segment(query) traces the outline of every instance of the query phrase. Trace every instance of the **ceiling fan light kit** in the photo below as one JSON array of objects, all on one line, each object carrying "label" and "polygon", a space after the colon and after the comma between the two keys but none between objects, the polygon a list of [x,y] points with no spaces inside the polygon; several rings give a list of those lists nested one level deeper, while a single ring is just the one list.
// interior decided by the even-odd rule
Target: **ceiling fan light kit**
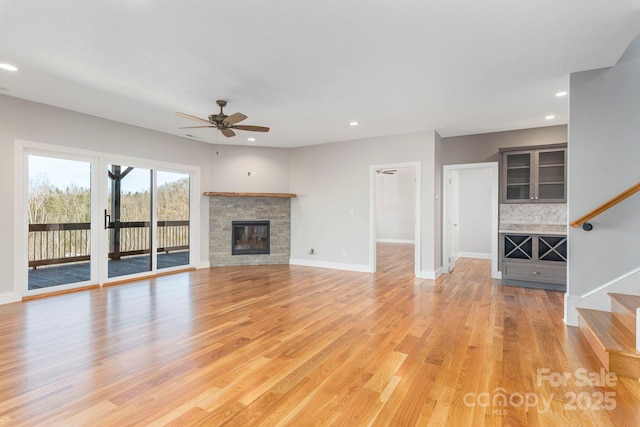
[{"label": "ceiling fan light kit", "polygon": [[269,132],[269,127],[250,125],[237,125],[235,124],[247,119],[246,115],[237,112],[230,115],[224,114],[223,109],[227,104],[227,101],[223,100],[217,100],[216,102],[220,109],[220,113],[208,115],[208,119],[200,118],[186,113],[176,112],[176,115],[206,124],[207,125],[181,127],[178,129],[207,128],[214,128],[219,130],[225,137],[232,137],[236,135],[233,129],[246,131],[263,132]]}]

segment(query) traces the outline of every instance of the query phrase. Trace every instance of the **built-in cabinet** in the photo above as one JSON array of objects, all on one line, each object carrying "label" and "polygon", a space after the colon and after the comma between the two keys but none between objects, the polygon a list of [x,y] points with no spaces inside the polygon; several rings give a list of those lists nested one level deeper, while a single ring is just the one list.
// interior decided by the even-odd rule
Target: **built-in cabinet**
[{"label": "built-in cabinet", "polygon": [[556,290],[564,290],[566,283],[567,239],[564,235],[509,234],[502,234],[502,247],[503,251],[502,264],[502,277],[503,283],[510,284],[527,285]]},{"label": "built-in cabinet", "polygon": [[502,203],[557,203],[566,202],[566,144],[543,148],[514,150],[510,149],[502,149],[503,174],[502,179]]}]

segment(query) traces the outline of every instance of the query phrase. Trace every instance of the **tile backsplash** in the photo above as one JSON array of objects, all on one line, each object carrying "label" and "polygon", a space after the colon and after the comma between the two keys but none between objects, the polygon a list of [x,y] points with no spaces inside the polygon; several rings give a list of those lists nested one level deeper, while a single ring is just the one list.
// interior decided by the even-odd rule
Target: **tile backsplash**
[{"label": "tile backsplash", "polygon": [[534,203],[530,204],[500,204],[500,224],[534,224],[538,223],[547,224],[567,224],[567,205],[564,203],[551,203],[545,204],[541,203],[537,204]]}]

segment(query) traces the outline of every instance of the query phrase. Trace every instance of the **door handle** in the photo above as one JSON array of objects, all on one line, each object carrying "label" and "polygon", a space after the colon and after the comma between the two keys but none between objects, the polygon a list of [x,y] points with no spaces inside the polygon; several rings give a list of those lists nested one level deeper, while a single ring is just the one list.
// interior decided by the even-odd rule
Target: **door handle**
[{"label": "door handle", "polygon": [[105,209],[104,212],[104,228],[107,229],[108,229],[109,223],[111,222],[111,218],[109,214],[107,213],[107,209]]}]

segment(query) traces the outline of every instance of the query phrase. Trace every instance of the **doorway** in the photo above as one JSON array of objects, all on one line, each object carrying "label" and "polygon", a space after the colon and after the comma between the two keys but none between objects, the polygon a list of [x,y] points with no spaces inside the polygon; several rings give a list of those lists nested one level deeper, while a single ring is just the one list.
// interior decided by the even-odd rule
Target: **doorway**
[{"label": "doorway", "polygon": [[394,245],[413,245],[413,254],[414,274],[418,277],[420,270],[420,210],[420,167],[418,162],[387,164],[371,166],[370,171],[370,271],[374,273],[377,271],[377,244]]},{"label": "doorway", "polygon": [[471,164],[447,165],[443,167],[443,243],[442,248],[443,272],[448,273],[454,269],[456,257],[461,256],[491,259],[491,272],[493,278],[500,279],[498,268],[498,185],[499,170],[497,162]]}]

